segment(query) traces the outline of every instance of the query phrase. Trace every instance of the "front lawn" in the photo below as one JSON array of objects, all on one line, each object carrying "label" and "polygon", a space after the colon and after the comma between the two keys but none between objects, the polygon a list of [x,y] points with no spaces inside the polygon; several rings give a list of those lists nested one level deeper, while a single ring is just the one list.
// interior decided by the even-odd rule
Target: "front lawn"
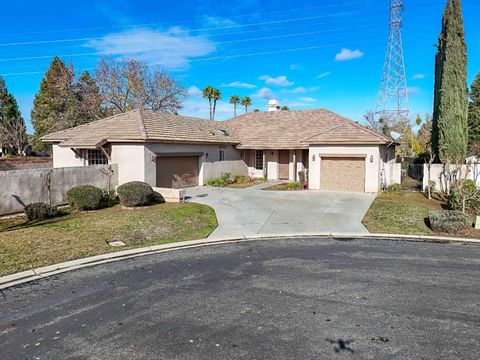
[{"label": "front lawn", "polygon": [[[39,222],[27,222],[24,217],[0,220],[0,276],[69,260],[137,247],[203,238],[207,237],[217,226],[216,216],[213,209],[205,205],[193,204],[166,203],[133,210],[125,210],[120,206],[95,211],[74,213],[64,212],[62,216],[52,219]],[[115,248],[106,243],[115,240],[120,240],[127,244],[123,247]]]},{"label": "front lawn", "polygon": [[[364,218],[362,222],[370,232],[375,233],[405,234],[414,235],[438,235],[447,236],[453,234],[439,234],[432,231],[427,225],[427,220],[430,210],[444,210],[445,204],[438,200],[428,200],[421,192],[398,192],[396,193],[380,193],[375,200]],[[468,233],[463,235],[469,237],[480,238],[480,231],[476,230],[472,228]]]}]

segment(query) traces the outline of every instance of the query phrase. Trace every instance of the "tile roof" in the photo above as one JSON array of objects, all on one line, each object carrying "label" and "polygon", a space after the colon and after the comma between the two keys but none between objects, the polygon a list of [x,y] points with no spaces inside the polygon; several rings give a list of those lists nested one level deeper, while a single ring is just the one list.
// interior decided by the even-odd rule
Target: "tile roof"
[{"label": "tile roof", "polygon": [[223,123],[240,139],[239,149],[295,149],[308,148],[309,144],[383,144],[391,142],[391,139],[370,130],[365,127],[328,110],[318,109],[314,110],[307,110],[267,112],[251,112]]},{"label": "tile roof", "polygon": [[316,110],[307,110],[267,112],[252,112],[224,122],[204,120],[195,118],[143,110],[135,110],[83,125],[68,129],[44,136],[42,140],[46,142],[58,142],[62,147],[85,148],[96,148],[108,142],[146,142],[205,143],[238,144],[239,149],[298,149],[307,148],[311,144],[386,144],[392,140],[367,128],[330,111],[321,109]]},{"label": "tile roof", "polygon": [[117,115],[104,119],[44,136],[42,140],[46,142],[60,142],[61,147],[88,148],[96,148],[107,142],[144,142],[151,141],[193,143],[206,143],[239,144],[238,138],[222,132],[223,127],[221,123],[189,117],[156,112],[145,110],[136,110]]}]

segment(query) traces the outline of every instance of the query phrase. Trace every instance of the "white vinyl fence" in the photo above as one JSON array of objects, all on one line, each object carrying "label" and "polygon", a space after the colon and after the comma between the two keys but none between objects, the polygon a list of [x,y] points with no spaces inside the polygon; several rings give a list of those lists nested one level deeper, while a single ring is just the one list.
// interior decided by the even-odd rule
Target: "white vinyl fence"
[{"label": "white vinyl fence", "polygon": [[[81,185],[92,185],[107,190],[109,178],[105,173],[109,166],[101,165],[93,166],[60,168],[30,169],[22,170],[4,171],[0,172],[0,215],[4,215],[22,212],[25,205],[37,202],[42,202],[49,203],[50,199],[53,204],[60,205],[67,203],[66,192],[73,187]],[[118,176],[117,165],[111,165],[110,167],[113,171],[113,175],[111,178],[111,185],[113,189],[118,183]]]}]

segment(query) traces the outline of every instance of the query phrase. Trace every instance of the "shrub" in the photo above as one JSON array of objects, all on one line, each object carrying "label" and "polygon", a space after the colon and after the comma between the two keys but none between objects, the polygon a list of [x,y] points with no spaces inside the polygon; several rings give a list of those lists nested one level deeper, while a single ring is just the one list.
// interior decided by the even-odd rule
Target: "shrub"
[{"label": "shrub", "polygon": [[238,184],[245,184],[251,182],[251,178],[247,176],[243,175],[236,175],[232,178],[232,182]]},{"label": "shrub", "polygon": [[289,183],[284,187],[288,190],[297,190],[303,187],[302,186],[299,182],[291,182],[293,183]]},{"label": "shrub", "polygon": [[67,199],[70,206],[71,207],[76,210],[94,210],[102,208],[106,205],[107,201],[105,194],[102,190],[94,186],[90,185],[84,185],[75,187],[67,191]]},{"label": "shrub", "polygon": [[29,221],[38,220],[42,220],[52,218],[58,215],[57,207],[49,204],[43,203],[33,203],[26,206],[24,210],[27,217]]},{"label": "shrub", "polygon": [[212,179],[207,181],[206,184],[207,186],[220,187],[224,187],[227,185],[232,183],[233,181],[231,178],[231,174],[229,173],[223,173],[221,177],[217,179]]},{"label": "shrub", "polygon": [[399,192],[403,189],[402,188],[401,184],[392,184],[387,187],[387,192],[393,193],[398,192]]},{"label": "shrub", "polygon": [[462,211],[463,207],[462,201],[465,197],[465,208],[466,212],[477,213],[480,209],[480,192],[473,180],[467,180],[463,183],[461,188],[458,186],[452,188],[448,197],[447,201],[447,205],[450,210]]},{"label": "shrub", "polygon": [[468,216],[458,211],[443,210],[441,211],[430,211],[429,217],[430,225],[433,231],[443,233],[452,233],[468,229],[471,225]]},{"label": "shrub", "polygon": [[119,198],[122,205],[129,207],[133,207],[147,205],[153,200],[154,196],[154,192],[152,188],[149,184],[142,182],[136,181],[132,181],[134,182],[129,182],[122,185],[117,188],[117,193]]}]

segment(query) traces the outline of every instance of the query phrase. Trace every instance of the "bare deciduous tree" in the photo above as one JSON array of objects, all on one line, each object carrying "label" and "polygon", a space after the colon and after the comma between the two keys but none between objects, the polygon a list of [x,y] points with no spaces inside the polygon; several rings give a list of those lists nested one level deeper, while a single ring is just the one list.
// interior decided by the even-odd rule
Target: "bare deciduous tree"
[{"label": "bare deciduous tree", "polygon": [[7,144],[9,148],[15,155],[20,156],[26,156],[29,146],[29,142],[27,137],[25,124],[22,118],[15,118],[10,120],[10,122],[6,124],[0,124],[0,143]]},{"label": "bare deciduous tree", "polygon": [[187,95],[186,89],[168,74],[158,67],[149,68],[146,64],[136,59],[125,59],[121,60],[107,59],[102,58],[99,63],[96,70],[96,81],[105,105],[112,108],[114,113],[121,113],[140,108],[174,113],[182,107],[182,101]]}]

